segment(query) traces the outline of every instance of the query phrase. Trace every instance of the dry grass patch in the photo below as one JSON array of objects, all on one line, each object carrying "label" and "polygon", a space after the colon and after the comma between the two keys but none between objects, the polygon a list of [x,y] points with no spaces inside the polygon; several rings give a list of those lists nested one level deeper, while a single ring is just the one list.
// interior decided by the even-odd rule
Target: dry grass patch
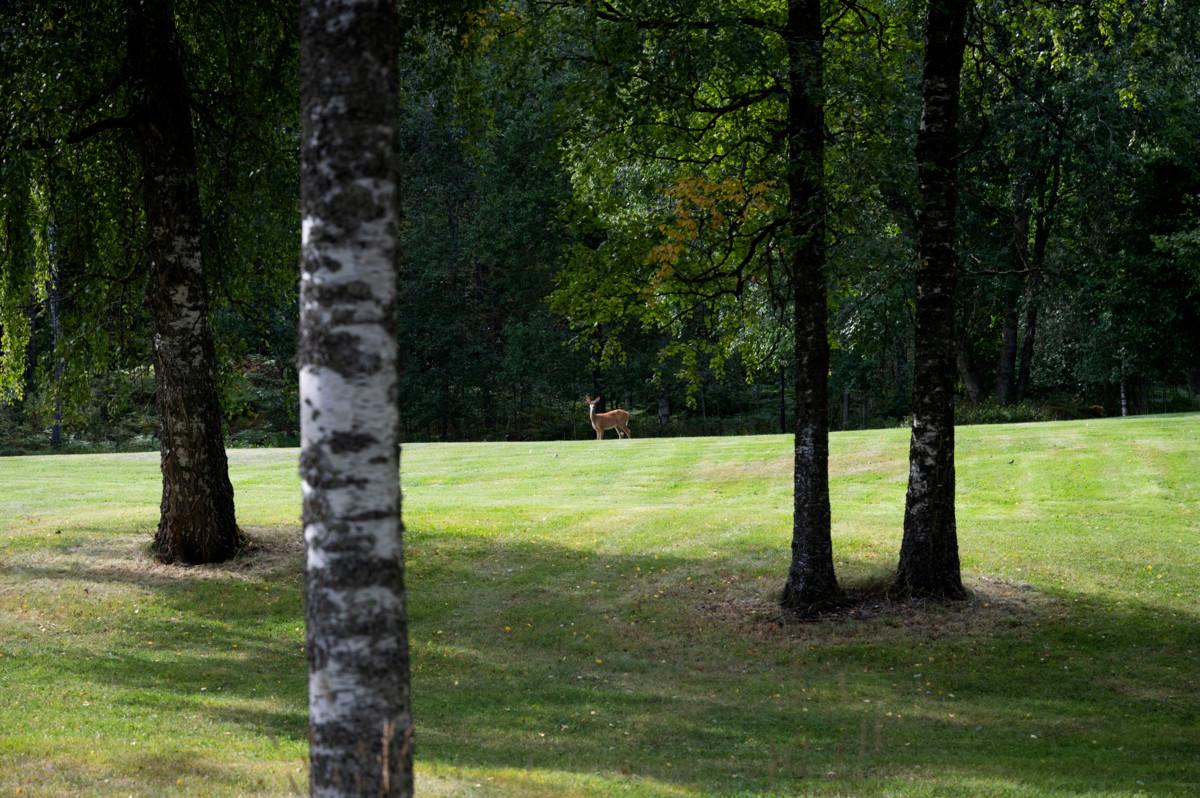
[{"label": "dry grass patch", "polygon": [[983,638],[1019,632],[1066,616],[1065,603],[1030,586],[984,576],[965,581],[970,596],[962,602],[944,602],[918,599],[898,600],[887,596],[887,581],[875,580],[846,585],[843,605],[809,618],[784,611],[778,606],[776,592],[764,593],[761,582],[730,575],[716,583],[670,590],[691,605],[684,622],[695,630],[719,628],[738,639],[823,646],[835,646],[860,642],[884,643]]},{"label": "dry grass patch", "polygon": [[[149,543],[149,533],[90,537],[53,548],[49,547],[13,554],[4,561],[12,576],[19,577],[20,590],[26,590],[43,580],[69,578],[105,585],[142,585],[183,580],[246,580],[263,579],[302,569],[305,543],[299,530],[291,526],[274,527],[252,527],[244,529],[249,543],[244,552],[234,559],[222,563],[192,566],[166,565],[154,558]],[[16,580],[8,589],[0,582],[0,594],[17,586]]]}]

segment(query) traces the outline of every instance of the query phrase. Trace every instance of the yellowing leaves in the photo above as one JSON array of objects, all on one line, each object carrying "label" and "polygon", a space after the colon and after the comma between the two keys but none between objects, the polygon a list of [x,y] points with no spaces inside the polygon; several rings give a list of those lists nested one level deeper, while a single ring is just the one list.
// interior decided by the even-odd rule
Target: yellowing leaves
[{"label": "yellowing leaves", "polygon": [[513,8],[490,6],[484,6],[478,9],[466,12],[463,19],[465,30],[460,39],[461,46],[465,49],[475,46],[481,52],[486,51],[503,35],[523,36],[524,19]]},{"label": "yellowing leaves", "polygon": [[659,264],[663,266],[652,279],[652,287],[672,276],[673,271],[665,267],[678,263],[690,246],[699,244],[706,235],[721,234],[731,226],[742,226],[772,212],[773,208],[770,195],[775,183],[768,181],[749,184],[738,178],[715,180],[699,175],[682,176],[662,192],[673,201],[670,219],[657,227],[665,240],[649,249],[646,259],[647,264]]}]

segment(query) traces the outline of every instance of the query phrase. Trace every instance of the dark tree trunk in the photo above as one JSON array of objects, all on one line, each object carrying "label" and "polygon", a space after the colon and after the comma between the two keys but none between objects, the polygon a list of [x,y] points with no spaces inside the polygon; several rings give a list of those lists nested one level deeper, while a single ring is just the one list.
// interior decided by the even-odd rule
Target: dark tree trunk
[{"label": "dark tree trunk", "polygon": [[975,372],[964,343],[960,341],[957,348],[956,359],[958,374],[968,399],[972,404],[976,404],[983,399],[983,388]]},{"label": "dark tree trunk", "polygon": [[1144,415],[1151,412],[1149,383],[1143,378],[1139,376],[1128,377],[1129,402],[1132,413],[1136,415]]},{"label": "dark tree trunk", "polygon": [[[606,411],[606,403],[600,369],[593,366],[592,375],[593,386],[591,396],[597,398],[599,401],[595,408],[596,412],[601,413]],[[599,340],[598,334],[596,339]]]},{"label": "dark tree trunk", "polygon": [[[63,403],[62,396],[62,380],[65,366],[63,354],[61,323],[61,253],[59,237],[59,228],[57,222],[52,218],[48,225],[49,284],[47,294],[47,304],[50,320],[52,352],[54,366],[52,374],[53,420],[50,437],[51,448],[57,450],[61,448],[62,442]],[[31,323],[31,344],[33,339]]]},{"label": "dark tree trunk", "polygon": [[52,223],[50,232],[51,244],[50,284],[47,298],[51,325],[54,364],[53,371],[53,422],[50,439],[51,448],[57,450],[62,446],[63,403],[62,392],[62,382],[64,370],[64,361],[60,313],[61,309],[60,265],[57,261],[56,228]]},{"label": "dark tree trunk", "polygon": [[1044,185],[1034,227],[1034,240],[1025,292],[1025,325],[1016,384],[1016,402],[1026,398],[1030,384],[1042,285],[1042,276],[1049,239],[1055,218],[1055,211],[1061,184],[1061,159],[1056,155],[1051,167],[1049,183]]},{"label": "dark tree trunk", "polygon": [[997,400],[1004,404],[1011,404],[1017,400],[1016,382],[1020,307],[1022,284],[1027,280],[1030,267],[1028,242],[1030,226],[1027,177],[1023,175],[1017,178],[1014,195],[1010,236],[1010,268],[1021,273],[1005,277],[1001,351],[997,367],[996,390]]},{"label": "dark tree trunk", "polygon": [[789,232],[792,240],[791,267],[794,294],[795,394],[796,408],[794,454],[794,509],[791,565],[781,599],[783,607],[803,612],[815,612],[838,601],[840,593],[833,566],[828,485],[828,353],[825,271],[824,127],[822,54],[823,33],[819,0],[789,0],[785,37],[789,62],[788,139]]},{"label": "dark tree trunk", "polygon": [[923,111],[916,152],[920,178],[919,261],[917,281],[913,426],[910,448],[910,469],[901,550],[893,592],[898,595],[957,599],[965,596],[960,575],[955,516],[954,437],[955,304],[955,216],[957,197],[957,119],[967,0],[931,0],[927,20],[923,82]]},{"label": "dark tree trunk", "polygon": [[135,98],[132,127],[142,166],[150,278],[147,298],[154,329],[154,359],[163,488],[160,523],[155,538],[155,553],[162,562],[191,564],[224,561],[241,550],[245,541],[236,523],[233,492],[229,479],[215,375],[215,352],[209,317],[201,245],[202,226],[188,89],[182,69],[172,7],[168,0],[129,0],[128,53]]},{"label": "dark tree trunk", "polygon": [[313,796],[411,796],[413,789],[409,667],[399,466],[396,323],[398,202],[398,14],[394,0],[304,0],[301,9],[301,96],[302,100],[301,205],[302,221],[300,377],[304,525],[307,548],[306,607],[310,721],[310,789]]},{"label": "dark tree trunk", "polygon": [[1002,320],[1001,345],[997,369],[995,392],[997,400],[1005,405],[1014,402],[1015,388],[1016,359],[1018,350],[1019,314],[1019,288],[1014,277],[1006,279]]},{"label": "dark tree trunk", "polygon": [[[1002,318],[1001,346],[997,369],[995,392],[997,400],[1003,404],[1010,404],[1015,401],[1016,364],[1018,348],[1020,284],[1017,276],[1007,276],[1004,285],[1004,306]],[[1012,269],[1025,269],[1024,256],[1026,246],[1022,239],[1028,235],[1028,215],[1022,208],[1014,212],[1013,249]]]},{"label": "dark tree trunk", "polygon": [[665,431],[668,428],[670,420],[670,406],[668,397],[664,394],[659,396],[658,405],[658,414],[660,429]]},{"label": "dark tree trunk", "polygon": [[1031,378],[1031,370],[1037,329],[1040,295],[1040,274],[1034,273],[1030,275],[1025,297],[1025,316],[1024,329],[1014,399],[1018,402],[1023,401],[1027,396]]}]

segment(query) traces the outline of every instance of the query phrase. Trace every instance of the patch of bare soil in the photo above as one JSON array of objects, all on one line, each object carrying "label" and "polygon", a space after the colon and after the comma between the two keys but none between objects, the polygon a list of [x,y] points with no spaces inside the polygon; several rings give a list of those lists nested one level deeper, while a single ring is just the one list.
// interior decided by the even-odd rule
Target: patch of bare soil
[{"label": "patch of bare soil", "polygon": [[781,610],[774,596],[750,591],[750,584],[733,581],[699,599],[688,620],[697,627],[720,626],[741,637],[769,641],[792,641],[812,645],[839,644],[863,641],[922,640],[986,637],[1002,633],[1012,634],[1059,616],[1066,610],[1060,601],[1026,584],[1016,584],[985,576],[964,580],[969,592],[967,600],[952,602],[913,599],[901,600],[888,597],[886,583],[878,582],[845,586],[845,600],[835,607],[809,617]]}]

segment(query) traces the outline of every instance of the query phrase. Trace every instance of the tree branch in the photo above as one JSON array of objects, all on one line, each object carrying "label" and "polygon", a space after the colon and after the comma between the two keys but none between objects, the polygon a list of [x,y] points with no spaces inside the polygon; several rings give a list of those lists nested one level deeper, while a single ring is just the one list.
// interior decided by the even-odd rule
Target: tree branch
[{"label": "tree branch", "polygon": [[783,26],[769,22],[762,18],[746,15],[737,15],[722,19],[689,19],[678,17],[648,18],[640,18],[629,15],[617,8],[608,0],[590,0],[587,4],[592,6],[597,18],[611,22],[630,24],[642,30],[715,30],[735,23],[783,35]]},{"label": "tree branch", "polygon": [[44,137],[29,139],[23,144],[24,148],[29,150],[40,149],[51,149],[65,144],[69,145],[78,144],[110,130],[131,128],[134,120],[134,114],[130,113],[120,117],[112,117],[99,120],[91,124],[60,137]]}]

